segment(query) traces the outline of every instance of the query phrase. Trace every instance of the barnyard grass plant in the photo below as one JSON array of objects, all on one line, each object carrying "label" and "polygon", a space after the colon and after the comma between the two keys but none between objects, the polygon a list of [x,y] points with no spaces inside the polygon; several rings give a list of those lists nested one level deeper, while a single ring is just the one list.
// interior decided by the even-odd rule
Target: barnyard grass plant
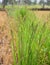
[{"label": "barnyard grass plant", "polygon": [[[17,50],[15,52],[14,49],[16,48],[13,48],[13,42],[14,44],[13,40],[13,36],[12,33],[14,32],[11,32],[12,38],[12,48],[13,54],[12,52],[14,60],[14,65],[50,65],[50,49],[49,51],[50,47],[50,31],[48,27],[48,23],[38,19],[35,14],[28,10],[29,9],[24,8],[20,8],[18,12],[18,10],[15,10],[14,17],[16,20],[15,22],[14,20],[14,23],[17,22],[17,24],[15,24],[18,31],[16,34],[18,34],[17,39],[18,37],[18,42],[15,42],[15,43],[17,47],[16,46]],[[17,51],[17,56],[15,56],[15,54]],[[19,58],[16,60],[14,59]]]}]

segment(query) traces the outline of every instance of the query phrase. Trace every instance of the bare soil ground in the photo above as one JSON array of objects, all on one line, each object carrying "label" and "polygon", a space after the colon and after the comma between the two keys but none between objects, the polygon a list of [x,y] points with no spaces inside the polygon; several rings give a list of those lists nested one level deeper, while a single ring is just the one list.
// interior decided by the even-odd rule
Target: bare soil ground
[{"label": "bare soil ground", "polygon": [[44,19],[47,19],[50,14],[50,11],[35,11],[35,12],[37,16],[37,17],[42,18],[44,17]]},{"label": "bare soil ground", "polygon": [[49,27],[50,30],[50,11],[34,11],[38,19],[42,21],[43,23],[46,22],[48,27]]},{"label": "bare soil ground", "polygon": [[8,23],[7,13],[4,11],[0,11],[0,65],[11,65],[12,63],[12,58],[11,47],[10,43],[11,39],[10,31]]}]

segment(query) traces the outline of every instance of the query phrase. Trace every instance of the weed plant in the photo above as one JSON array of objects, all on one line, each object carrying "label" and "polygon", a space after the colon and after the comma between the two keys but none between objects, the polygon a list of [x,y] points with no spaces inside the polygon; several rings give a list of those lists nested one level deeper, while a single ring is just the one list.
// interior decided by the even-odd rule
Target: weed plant
[{"label": "weed plant", "polygon": [[[14,51],[15,48],[12,48],[13,53],[13,57],[15,58],[14,61],[14,65],[50,65],[50,28],[48,28],[48,23],[38,19],[35,14],[25,8],[20,8],[22,9],[16,10],[14,12],[14,18],[17,20],[13,22],[15,23],[16,22],[18,23],[16,24],[15,24],[18,31],[18,32],[14,34],[18,34],[18,42],[15,42],[15,43],[17,47],[16,46],[17,49],[18,50]],[[13,41],[15,40],[12,39],[12,45],[11,46],[13,47],[14,42]],[[12,35],[13,31],[12,33],[11,31],[11,33],[13,39],[14,35]],[[17,55],[16,57],[15,55],[16,51],[17,51]],[[17,58],[17,60],[15,60],[17,56],[18,60]]]}]

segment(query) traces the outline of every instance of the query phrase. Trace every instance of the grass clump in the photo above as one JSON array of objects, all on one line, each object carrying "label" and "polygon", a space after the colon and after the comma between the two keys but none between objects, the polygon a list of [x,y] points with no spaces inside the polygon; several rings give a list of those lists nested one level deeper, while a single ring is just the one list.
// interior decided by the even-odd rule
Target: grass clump
[{"label": "grass clump", "polygon": [[[19,8],[18,15],[16,11],[14,12],[17,14],[13,14],[16,16],[14,16],[18,22],[17,23],[18,28],[17,26],[18,30],[18,43],[15,42],[17,46],[16,48],[18,49],[14,52],[16,53],[17,50],[17,56],[16,57],[18,57],[18,60],[13,60],[15,61],[14,64],[15,65],[50,65],[50,49],[49,51],[50,47],[50,39],[49,34],[50,36],[50,31],[48,27],[48,23],[46,22],[42,22],[40,19],[39,21],[35,14],[28,10],[24,8],[21,8],[20,10]],[[14,55],[13,53],[13,57],[15,57]],[[12,51],[14,51],[13,49]]]}]

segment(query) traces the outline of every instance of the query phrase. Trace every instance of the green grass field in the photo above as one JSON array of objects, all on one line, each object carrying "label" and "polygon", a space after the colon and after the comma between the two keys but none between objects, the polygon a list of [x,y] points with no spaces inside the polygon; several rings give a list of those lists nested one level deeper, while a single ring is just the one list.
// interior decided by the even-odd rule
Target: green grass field
[{"label": "green grass field", "polygon": [[10,31],[12,36],[12,40],[11,44],[13,57],[13,62],[14,60],[13,65],[50,65],[50,24],[49,26],[50,22],[50,18],[49,20],[50,17],[50,14],[46,15],[48,17],[46,20],[44,16],[43,15],[40,19],[38,16],[38,14],[37,16],[33,10],[33,12],[28,10],[29,9],[25,7],[19,8],[18,7],[13,9],[8,10],[9,20],[10,24],[9,22],[10,27]]}]

